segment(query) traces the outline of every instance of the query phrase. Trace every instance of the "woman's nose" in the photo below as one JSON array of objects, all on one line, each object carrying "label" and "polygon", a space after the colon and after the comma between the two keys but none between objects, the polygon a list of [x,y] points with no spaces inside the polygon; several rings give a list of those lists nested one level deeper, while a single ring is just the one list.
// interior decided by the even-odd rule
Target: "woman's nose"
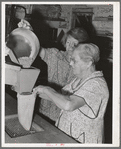
[{"label": "woman's nose", "polygon": [[70,46],[73,47],[74,47],[74,42],[70,43]]}]

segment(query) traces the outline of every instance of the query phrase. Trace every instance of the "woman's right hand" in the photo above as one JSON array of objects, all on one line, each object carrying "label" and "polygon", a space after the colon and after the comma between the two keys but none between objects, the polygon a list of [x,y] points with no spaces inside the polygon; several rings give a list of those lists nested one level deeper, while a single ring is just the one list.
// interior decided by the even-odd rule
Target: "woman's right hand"
[{"label": "woman's right hand", "polygon": [[33,89],[33,91],[34,93],[39,94],[44,94],[44,89],[45,87],[41,85],[38,86]]},{"label": "woman's right hand", "polygon": [[29,22],[23,19],[18,23],[18,27],[20,27],[33,31],[33,30]]},{"label": "woman's right hand", "polygon": [[44,99],[52,101],[51,100],[48,96],[47,97],[46,90],[48,90],[50,87],[40,85],[38,86],[33,89],[33,93],[36,94],[38,94],[39,97]]}]

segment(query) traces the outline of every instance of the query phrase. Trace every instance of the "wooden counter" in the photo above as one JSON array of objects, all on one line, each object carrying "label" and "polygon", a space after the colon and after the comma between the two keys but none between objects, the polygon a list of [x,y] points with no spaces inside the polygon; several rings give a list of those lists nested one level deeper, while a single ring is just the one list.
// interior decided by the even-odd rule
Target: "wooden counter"
[{"label": "wooden counter", "polygon": [[[58,129],[54,126],[52,125],[44,119],[38,115],[36,114],[34,117],[34,122],[44,129],[44,131],[41,131],[41,132],[20,137],[12,138],[6,133],[5,134],[5,143],[77,143],[77,142]],[[5,95],[5,114],[6,116],[11,115],[17,114],[17,100],[12,97],[7,93]]]}]

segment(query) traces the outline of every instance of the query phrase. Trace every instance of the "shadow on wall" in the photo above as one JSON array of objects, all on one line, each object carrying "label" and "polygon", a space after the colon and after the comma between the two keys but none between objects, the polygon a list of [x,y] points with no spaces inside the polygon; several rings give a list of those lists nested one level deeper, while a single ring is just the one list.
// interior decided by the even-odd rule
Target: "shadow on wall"
[{"label": "shadow on wall", "polygon": [[112,95],[113,93],[112,86],[113,88],[112,84],[113,74],[112,69],[113,71],[112,61],[111,63],[108,59],[110,55],[110,54],[112,51],[112,41],[111,39],[107,37],[103,37],[95,36],[95,38],[93,38],[93,43],[97,45],[100,49],[100,60],[98,65],[97,66],[97,70],[99,70],[103,71],[104,76],[106,80],[109,90],[109,99],[105,115],[104,120],[104,124],[105,128],[104,126],[105,139],[105,143],[112,143],[112,110],[113,112],[112,106],[113,102],[112,104]]},{"label": "shadow on wall", "polygon": [[109,90],[109,99],[105,115],[104,120],[104,128],[105,138],[105,142],[103,143],[112,143],[112,110],[113,112],[112,105],[112,62],[111,62],[107,59],[109,58],[113,48],[111,42],[112,44],[112,40],[109,38],[108,37],[96,36],[96,31],[91,21],[89,20],[87,21],[84,16],[77,19],[79,19],[81,23],[76,22],[76,27],[78,27],[82,26],[87,32],[90,37],[90,42],[94,43],[95,44],[99,47],[100,51],[100,59],[99,63],[97,67],[97,70],[99,70],[103,71],[104,76],[106,80]]},{"label": "shadow on wall", "polygon": [[49,34],[47,33],[49,33],[49,29],[50,29],[48,25],[45,20],[45,18],[39,11],[35,9],[32,13],[31,16],[31,22],[30,22],[33,28],[34,32],[37,36],[40,42],[41,46],[47,48],[49,43],[48,42],[49,38]]},{"label": "shadow on wall", "polygon": [[111,63],[107,60],[103,61],[102,61],[100,65],[102,66],[100,67],[104,67],[100,69],[103,70],[103,73],[108,85],[109,91],[109,99],[105,115],[104,120],[104,126],[105,126],[104,128],[105,132],[104,130],[105,136],[105,143],[112,143],[112,110],[113,112],[112,105],[112,96],[113,92],[112,87],[112,63]]}]

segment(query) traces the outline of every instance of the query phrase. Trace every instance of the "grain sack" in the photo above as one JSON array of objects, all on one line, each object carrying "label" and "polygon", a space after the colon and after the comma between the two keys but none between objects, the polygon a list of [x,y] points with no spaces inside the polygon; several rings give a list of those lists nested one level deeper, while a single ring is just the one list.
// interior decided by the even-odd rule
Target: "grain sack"
[{"label": "grain sack", "polygon": [[23,127],[24,129],[29,131],[31,127],[33,115],[35,102],[36,98],[36,95],[34,93],[30,94],[25,94],[27,95],[19,94],[18,92],[17,96],[18,100],[17,98],[18,102],[17,101],[18,105],[17,104],[18,111],[18,118],[20,123]]}]

